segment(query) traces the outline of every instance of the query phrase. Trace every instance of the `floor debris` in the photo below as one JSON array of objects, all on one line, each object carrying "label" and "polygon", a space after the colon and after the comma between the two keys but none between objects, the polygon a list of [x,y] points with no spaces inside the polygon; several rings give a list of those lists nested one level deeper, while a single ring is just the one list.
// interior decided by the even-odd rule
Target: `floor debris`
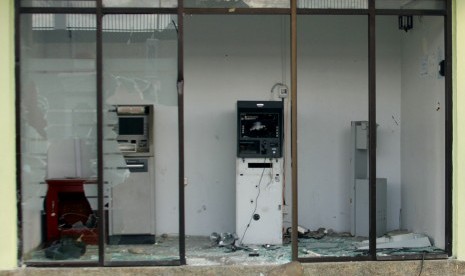
[{"label": "floor debris", "polygon": [[[186,260],[188,265],[198,266],[213,265],[252,265],[285,264],[291,261],[291,245],[288,239],[282,246],[270,245],[240,247],[232,251],[230,246],[220,246],[216,243],[212,243],[211,236],[186,236]],[[300,258],[340,257],[368,256],[368,250],[357,247],[367,238],[341,236],[341,233],[330,233],[327,229],[325,236],[319,239],[305,238],[299,239],[298,252]],[[106,245],[105,250],[106,261],[167,261],[179,259],[179,238],[167,235],[157,239],[157,244],[145,245]],[[434,253],[444,253],[444,251],[433,246],[428,247],[383,249],[377,250],[380,256],[392,255]],[[98,261],[98,247],[94,245],[87,245],[87,251],[79,258],[67,260],[79,262],[88,261]],[[26,260],[32,262],[55,262],[46,258],[44,248],[31,253]]]},{"label": "floor debris", "polygon": [[[406,248],[417,248],[432,247],[429,239],[426,235],[413,233],[405,233],[407,234],[388,235],[381,237],[377,239],[377,248],[380,249]],[[365,240],[360,243],[357,247],[359,249],[369,249],[369,244],[368,246],[369,241]]]}]

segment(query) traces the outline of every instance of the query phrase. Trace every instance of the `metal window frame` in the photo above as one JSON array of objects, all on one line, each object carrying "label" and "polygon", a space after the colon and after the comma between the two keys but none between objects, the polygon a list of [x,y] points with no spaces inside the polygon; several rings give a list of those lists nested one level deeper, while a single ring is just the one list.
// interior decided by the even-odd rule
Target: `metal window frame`
[{"label": "metal window frame", "polygon": [[[453,169],[452,156],[453,150],[452,145],[453,121],[452,72],[452,0],[444,0],[447,7],[443,10],[428,10],[376,9],[374,0],[369,0],[369,9],[302,9],[297,7],[297,0],[290,0],[290,8],[185,8],[182,0],[178,0],[178,8],[135,8],[103,7],[102,0],[96,0],[96,8],[21,7],[20,0],[15,0],[15,76],[16,94],[15,98],[16,132],[16,182],[18,197],[17,205],[18,213],[18,237],[20,241],[17,254],[20,263],[23,256],[21,243],[22,239],[23,222],[21,200],[22,191],[21,164],[21,123],[20,119],[21,87],[20,71],[21,49],[20,14],[45,13],[64,14],[68,13],[95,14],[97,22],[96,40],[97,96],[96,101],[97,105],[98,185],[99,196],[98,201],[99,215],[102,219],[102,225],[99,229],[99,262],[26,262],[27,266],[47,267],[66,266],[70,267],[113,266],[173,266],[186,264],[185,232],[184,147],[184,15],[216,14],[221,15],[290,15],[291,37],[290,43],[291,49],[291,102],[297,103],[297,15],[368,15],[368,92],[369,124],[375,124],[376,117],[376,17],[384,15],[409,15],[442,16],[444,20],[445,39],[444,37],[446,67],[445,84],[445,196],[445,254],[406,255],[390,256],[377,256],[376,251],[376,150],[376,133],[374,127],[369,130],[369,203],[370,247],[368,256],[344,257],[299,258],[297,233],[298,217],[298,206],[297,123],[297,104],[291,105],[291,126],[292,184],[292,229],[291,236],[292,260],[303,262],[364,261],[438,259],[443,259],[452,255],[452,195],[452,173]],[[108,14],[178,14],[178,67],[177,78],[178,106],[179,192],[179,259],[171,261],[106,261],[104,251],[106,234],[103,196],[103,119],[102,112],[103,66],[102,43],[102,17]]]}]

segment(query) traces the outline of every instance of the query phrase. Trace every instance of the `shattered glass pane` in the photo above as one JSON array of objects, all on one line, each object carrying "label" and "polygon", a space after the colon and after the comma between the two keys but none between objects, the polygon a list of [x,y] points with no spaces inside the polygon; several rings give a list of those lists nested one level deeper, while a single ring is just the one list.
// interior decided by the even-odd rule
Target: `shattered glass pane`
[{"label": "shattered glass pane", "polygon": [[[45,262],[59,260],[82,262],[86,251],[98,242],[98,231],[96,179],[97,175],[96,104],[95,29],[83,31],[65,31],[60,28],[51,29],[46,31],[35,29],[35,15],[21,15],[21,122],[22,188],[22,212],[23,224],[22,243],[25,263],[33,261]],[[61,19],[65,19],[67,15],[61,15]],[[73,15],[78,18],[83,15]]]},{"label": "shattered glass pane", "polygon": [[171,261],[179,259],[178,221],[178,195],[177,186],[173,183],[178,183],[177,102],[177,18],[173,15],[143,14],[133,15],[120,14],[104,16],[103,21],[103,79],[104,107],[103,111],[104,127],[104,141],[103,145],[106,210],[108,214],[108,241],[105,246],[105,257],[107,261],[129,262],[134,261]]}]

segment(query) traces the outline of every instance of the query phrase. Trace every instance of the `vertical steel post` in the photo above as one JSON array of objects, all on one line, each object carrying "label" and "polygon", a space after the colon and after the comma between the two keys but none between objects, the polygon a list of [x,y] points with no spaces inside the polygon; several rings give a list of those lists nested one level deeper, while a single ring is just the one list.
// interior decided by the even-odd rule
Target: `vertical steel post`
[{"label": "vertical steel post", "polygon": [[452,25],[452,0],[446,0],[446,14],[444,18],[445,34],[444,40],[445,46],[445,249],[448,255],[452,256],[453,232],[452,226],[453,212],[453,89],[452,80],[453,66]]},{"label": "vertical steel post", "polygon": [[104,267],[105,261],[105,254],[106,228],[106,218],[104,208],[104,172],[103,168],[104,164],[103,155],[103,48],[103,23],[102,0],[97,0],[96,21],[96,79],[97,88],[96,89],[97,93],[96,97],[97,123],[97,158],[98,178],[97,182],[98,192],[98,200],[99,228],[98,246],[99,265]]},{"label": "vertical steel post", "polygon": [[376,19],[375,0],[369,0],[368,31],[368,65],[369,79],[368,81],[369,115],[369,252],[372,259],[376,259],[376,180],[376,146],[377,142],[376,131],[376,48]]},{"label": "vertical steel post", "polygon": [[[22,179],[21,172],[22,174],[21,166],[22,162],[21,153],[22,149],[21,148],[21,69],[20,65],[21,49],[20,45],[21,41],[21,31],[20,8],[20,0],[14,0],[14,14],[15,30],[14,39],[15,47],[14,45],[15,53],[15,103],[15,123],[16,137],[15,141],[16,145],[16,178],[17,202],[18,234],[18,248],[17,252],[19,263],[22,259],[23,251],[22,240],[23,242],[23,229],[22,202]],[[17,265],[21,266],[20,263]]]},{"label": "vertical steel post", "polygon": [[184,170],[184,61],[184,55],[183,48],[184,50],[183,34],[184,26],[183,21],[184,11],[183,0],[178,0],[178,26],[177,30],[178,44],[178,73],[177,80],[178,102],[178,122],[179,168],[179,252],[181,265],[186,265],[185,250],[185,198],[184,181],[185,177]]},{"label": "vertical steel post", "polygon": [[291,73],[291,154],[292,160],[291,164],[292,172],[292,229],[291,235],[292,245],[292,260],[295,261],[298,259],[298,234],[297,230],[298,222],[298,182],[297,135],[297,0],[291,0]]}]

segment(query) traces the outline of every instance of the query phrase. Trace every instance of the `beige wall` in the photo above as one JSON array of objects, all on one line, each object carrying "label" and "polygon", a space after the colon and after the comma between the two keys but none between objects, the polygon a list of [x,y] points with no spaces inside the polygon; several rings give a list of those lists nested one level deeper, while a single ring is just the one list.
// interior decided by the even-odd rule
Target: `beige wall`
[{"label": "beige wall", "polygon": [[454,29],[454,91],[454,156],[453,165],[454,175],[453,198],[454,202],[453,209],[453,241],[454,255],[461,260],[465,260],[465,172],[464,168],[465,164],[465,81],[464,77],[465,75],[465,1],[461,0],[455,0]]},{"label": "beige wall", "polygon": [[0,185],[0,211],[1,215],[0,248],[0,269],[5,269],[17,267],[17,229],[16,225],[17,218],[16,207],[15,154],[15,127],[14,80],[14,15],[13,4],[14,0],[0,0],[0,33],[2,36],[2,41],[0,44],[0,128],[2,133],[8,135],[2,135],[0,146],[1,159],[0,174],[2,181]]}]

